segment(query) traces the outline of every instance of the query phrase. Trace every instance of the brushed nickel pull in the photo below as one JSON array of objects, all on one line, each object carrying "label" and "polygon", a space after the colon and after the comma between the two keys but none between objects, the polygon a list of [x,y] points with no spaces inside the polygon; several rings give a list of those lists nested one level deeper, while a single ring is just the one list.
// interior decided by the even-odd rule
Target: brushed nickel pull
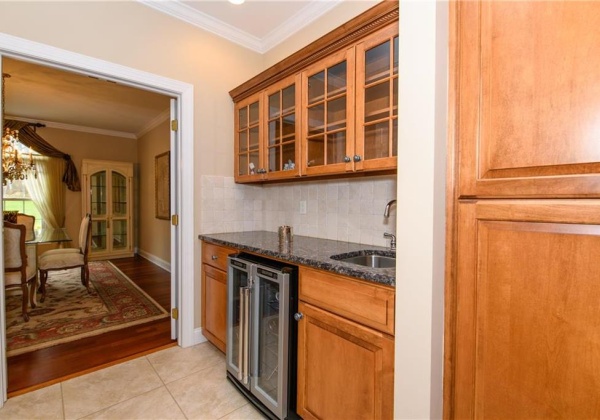
[{"label": "brushed nickel pull", "polygon": [[218,256],[216,255],[212,255],[212,260],[217,260],[218,258]]}]

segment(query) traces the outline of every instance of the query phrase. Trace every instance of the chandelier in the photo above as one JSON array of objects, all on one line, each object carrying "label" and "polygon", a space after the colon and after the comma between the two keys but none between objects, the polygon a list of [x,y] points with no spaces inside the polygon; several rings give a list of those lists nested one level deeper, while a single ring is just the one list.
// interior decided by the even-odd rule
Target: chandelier
[{"label": "chandelier", "polygon": [[[7,185],[8,181],[22,180],[27,179],[30,174],[37,178],[37,171],[30,148],[27,160],[23,156],[23,149],[26,149],[19,140],[19,130],[11,130],[7,126],[2,137],[2,156],[1,154],[2,165],[3,185]],[[3,81],[2,86],[2,109],[4,114],[5,106],[5,79],[10,77],[10,75],[3,73],[2,76]]]}]

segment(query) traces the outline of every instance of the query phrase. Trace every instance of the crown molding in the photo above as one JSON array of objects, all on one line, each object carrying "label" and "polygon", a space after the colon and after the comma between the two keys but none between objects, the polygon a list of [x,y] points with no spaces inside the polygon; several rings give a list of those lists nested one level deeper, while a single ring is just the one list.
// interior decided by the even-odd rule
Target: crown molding
[{"label": "crown molding", "polygon": [[169,119],[171,114],[169,109],[167,109],[161,113],[151,120],[148,124],[135,134],[136,138],[140,138],[147,133]]},{"label": "crown molding", "polygon": [[7,119],[33,123],[39,123],[43,124],[48,128],[62,129],[64,130],[82,132],[123,138],[132,139],[137,139],[138,137],[133,133],[111,130],[102,129],[78,125],[61,123],[52,121],[24,118],[16,116],[6,116]]},{"label": "crown molding", "polygon": [[277,27],[263,38],[259,38],[191,7],[178,0],[165,1],[155,0],[136,0],[140,3],[161,12],[205,30],[258,53],[265,53],[338,5],[345,0],[312,1],[292,17],[284,21]]}]

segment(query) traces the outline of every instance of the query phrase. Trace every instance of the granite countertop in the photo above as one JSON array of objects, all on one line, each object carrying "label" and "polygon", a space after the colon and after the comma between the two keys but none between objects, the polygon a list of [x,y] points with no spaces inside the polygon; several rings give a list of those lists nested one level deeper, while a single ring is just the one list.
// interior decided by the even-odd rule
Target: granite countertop
[{"label": "granite countertop", "polygon": [[241,250],[272,257],[292,263],[299,264],[369,281],[390,286],[395,286],[395,268],[372,268],[330,259],[331,255],[343,254],[362,255],[362,251],[368,250],[369,254],[390,255],[394,257],[395,253],[387,248],[376,246],[323,239],[298,235],[294,235],[290,247],[280,246],[278,233],[263,231],[252,231],[248,232],[205,234],[198,235],[199,239],[213,244],[227,246]]}]

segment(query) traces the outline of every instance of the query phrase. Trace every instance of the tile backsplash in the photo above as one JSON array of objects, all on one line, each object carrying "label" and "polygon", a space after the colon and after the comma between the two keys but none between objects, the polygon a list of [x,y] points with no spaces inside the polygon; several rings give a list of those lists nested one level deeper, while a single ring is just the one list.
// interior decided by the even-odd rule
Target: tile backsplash
[{"label": "tile backsplash", "polygon": [[[318,181],[305,181],[297,183],[270,184],[260,185],[235,184],[233,177],[212,176],[206,175],[201,177],[201,233],[207,234],[212,233],[258,230],[276,231],[279,225],[289,225],[293,227],[294,234],[374,245],[389,246],[389,240],[383,237],[384,232],[395,233],[396,227],[394,205],[391,210],[389,219],[384,218],[383,213],[387,202],[396,197],[396,175],[369,177],[354,179]],[[301,206],[305,203],[307,213],[301,214]]]}]

